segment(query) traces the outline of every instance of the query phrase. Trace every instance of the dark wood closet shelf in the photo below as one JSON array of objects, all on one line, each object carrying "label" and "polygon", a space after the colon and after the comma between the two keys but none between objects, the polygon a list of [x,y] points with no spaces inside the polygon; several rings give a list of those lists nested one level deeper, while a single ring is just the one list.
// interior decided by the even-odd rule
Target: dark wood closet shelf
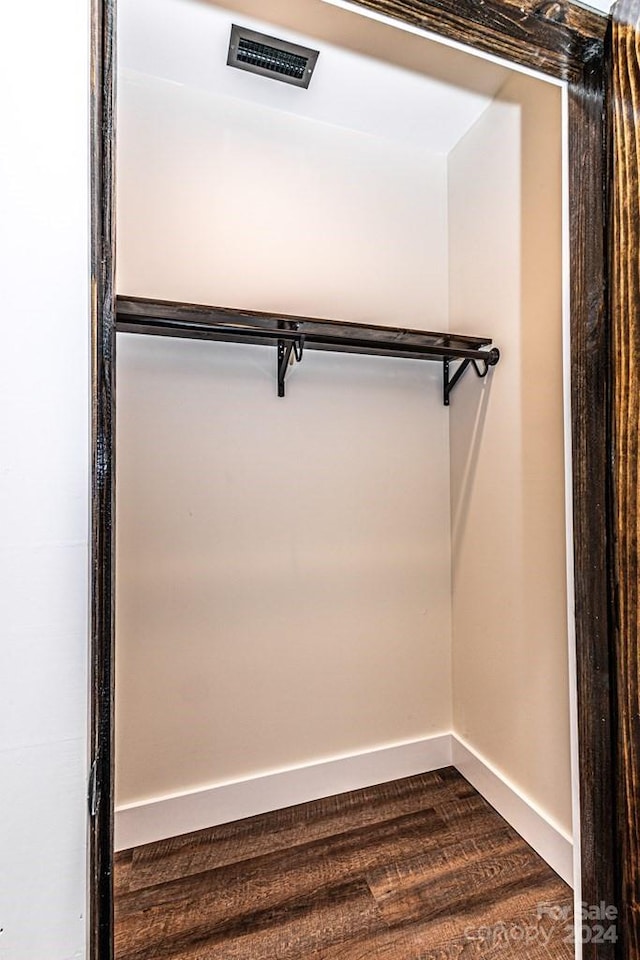
[{"label": "dark wood closet shelf", "polygon": [[[467,336],[287,315],[184,303],[121,296],[117,298],[116,329],[120,332],[278,346],[278,394],[284,397],[284,380],[292,352],[298,362],[306,349],[439,361],[443,363],[444,403],[448,405],[451,391],[471,364],[480,378],[486,376],[489,368],[498,362],[500,355],[496,348],[486,349],[492,342],[490,338]],[[451,361],[461,361],[454,373],[450,369]]]}]

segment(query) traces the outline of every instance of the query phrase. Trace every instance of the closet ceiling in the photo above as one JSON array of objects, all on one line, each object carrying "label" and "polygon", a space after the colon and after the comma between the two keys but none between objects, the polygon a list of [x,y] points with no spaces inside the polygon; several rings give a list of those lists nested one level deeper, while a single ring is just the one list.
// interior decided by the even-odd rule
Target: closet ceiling
[{"label": "closet ceiling", "polygon": [[608,14],[611,9],[613,5],[614,0],[588,0],[588,2],[584,4]]},{"label": "closet ceiling", "polygon": [[[326,123],[409,144],[436,153],[447,154],[470,129],[505,82],[509,72],[502,67],[320,0],[225,0],[220,5],[204,0],[119,0],[120,65],[121,80],[143,82],[146,75]],[[309,90],[303,90],[226,67],[230,29],[233,22],[321,50],[321,55]]]}]

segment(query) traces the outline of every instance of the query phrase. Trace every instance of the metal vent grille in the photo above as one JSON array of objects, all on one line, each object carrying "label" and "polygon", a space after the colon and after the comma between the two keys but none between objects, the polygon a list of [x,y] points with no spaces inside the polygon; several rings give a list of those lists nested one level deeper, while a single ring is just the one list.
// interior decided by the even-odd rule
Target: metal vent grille
[{"label": "metal vent grille", "polygon": [[319,53],[314,50],[268,36],[234,25],[232,29],[227,63],[231,66],[305,88],[309,85]]},{"label": "metal vent grille", "polygon": [[277,49],[266,44],[260,44],[245,38],[240,38],[237,54],[238,61],[260,67],[299,80],[303,79],[308,62],[308,58]]}]

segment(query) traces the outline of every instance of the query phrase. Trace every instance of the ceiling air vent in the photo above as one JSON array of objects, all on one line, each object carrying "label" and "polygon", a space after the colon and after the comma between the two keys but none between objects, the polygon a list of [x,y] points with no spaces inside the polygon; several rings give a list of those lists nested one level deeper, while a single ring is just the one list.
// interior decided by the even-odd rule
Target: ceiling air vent
[{"label": "ceiling air vent", "polygon": [[227,64],[234,67],[301,87],[308,87],[320,52],[234,25],[232,25],[231,36]]}]

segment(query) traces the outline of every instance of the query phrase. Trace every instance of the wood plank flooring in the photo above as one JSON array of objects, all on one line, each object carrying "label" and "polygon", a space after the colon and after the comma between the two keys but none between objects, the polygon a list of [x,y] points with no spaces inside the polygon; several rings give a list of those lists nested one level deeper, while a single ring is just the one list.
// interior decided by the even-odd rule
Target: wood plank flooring
[{"label": "wood plank flooring", "polygon": [[378,960],[463,960],[525,957],[529,960],[569,960],[574,956],[570,936],[572,892],[483,799],[453,767],[297,806],[118,853],[115,867],[116,960]]}]

